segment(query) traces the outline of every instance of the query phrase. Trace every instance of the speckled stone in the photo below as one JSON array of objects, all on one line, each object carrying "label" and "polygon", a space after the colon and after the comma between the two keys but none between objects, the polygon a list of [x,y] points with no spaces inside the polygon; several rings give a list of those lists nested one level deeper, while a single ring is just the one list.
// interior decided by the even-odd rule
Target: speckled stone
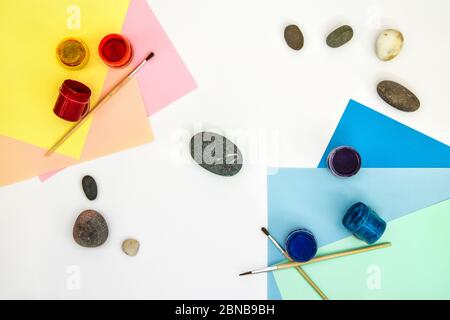
[{"label": "speckled stone", "polygon": [[395,58],[400,52],[403,46],[404,40],[403,34],[400,31],[392,29],[385,29],[378,37],[376,43],[376,53],[378,58],[383,61],[389,61]]},{"label": "speckled stone", "polygon": [[298,26],[294,25],[290,25],[285,28],[284,35],[285,40],[287,44],[291,49],[296,50],[300,50],[303,48],[304,44],[304,38],[303,34]]},{"label": "speckled stone", "polygon": [[335,30],[329,34],[326,40],[327,45],[332,48],[337,48],[342,46],[348,42],[353,38],[353,34],[354,34],[352,27],[351,27],[347,25],[343,25]]},{"label": "speckled stone", "polygon": [[85,176],[82,180],[82,187],[85,194],[88,199],[91,200],[91,201],[96,199],[98,194],[98,191],[97,184],[94,178],[90,176]]},{"label": "speckled stone", "polygon": [[92,210],[86,210],[79,215],[74,225],[73,230],[73,237],[76,243],[84,247],[93,248],[98,247],[105,243],[108,237],[109,232],[108,227],[106,221],[102,215],[96,211]]},{"label": "speckled stone", "polygon": [[134,239],[126,239],[122,244],[122,248],[123,252],[129,256],[131,256],[133,257],[137,255],[140,247],[140,242]]},{"label": "speckled stone", "polygon": [[380,97],[386,102],[395,108],[402,111],[409,112],[414,112],[420,108],[420,102],[416,95],[409,90],[403,86],[395,82],[391,81],[381,81],[377,87],[377,91]]},{"label": "speckled stone", "polygon": [[190,143],[190,149],[192,158],[203,168],[215,174],[222,176],[234,176],[241,170],[243,163],[243,157],[238,147],[228,139],[218,134],[209,132],[202,132],[193,136]]}]

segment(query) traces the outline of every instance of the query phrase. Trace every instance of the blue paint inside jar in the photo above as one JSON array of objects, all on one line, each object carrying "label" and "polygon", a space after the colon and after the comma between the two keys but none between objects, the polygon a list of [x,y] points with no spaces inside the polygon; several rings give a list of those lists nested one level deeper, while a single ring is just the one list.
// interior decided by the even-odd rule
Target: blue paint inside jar
[{"label": "blue paint inside jar", "polygon": [[301,262],[306,262],[312,259],[316,255],[317,251],[317,243],[315,238],[311,231],[304,229],[299,229],[290,233],[287,238],[285,244],[286,250],[289,255],[294,261]]},{"label": "blue paint inside jar", "polygon": [[328,166],[334,175],[341,177],[350,177],[356,175],[359,171],[361,167],[362,163],[360,154],[354,149],[350,147],[346,146],[341,146],[331,151],[329,155],[327,160]]},{"label": "blue paint inside jar", "polygon": [[350,207],[345,215],[343,219],[343,224],[353,235],[369,244],[372,244],[379,240],[385,231],[387,225],[385,221],[374,211],[369,207],[363,203],[359,202]]}]

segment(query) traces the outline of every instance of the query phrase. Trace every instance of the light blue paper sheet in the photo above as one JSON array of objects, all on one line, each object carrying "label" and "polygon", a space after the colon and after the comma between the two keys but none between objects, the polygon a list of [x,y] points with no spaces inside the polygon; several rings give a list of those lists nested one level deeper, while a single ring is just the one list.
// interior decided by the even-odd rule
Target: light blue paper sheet
[{"label": "light blue paper sheet", "polygon": [[[279,241],[283,241],[289,230],[301,226],[313,228],[321,246],[340,239],[347,235],[339,220],[345,212],[345,207],[353,201],[365,201],[388,220],[401,216],[446,199],[450,198],[449,174],[450,170],[423,170],[417,169],[408,171],[394,170],[394,174],[378,171],[378,173],[387,174],[386,178],[374,176],[373,171],[362,170],[362,174],[345,181],[345,188],[342,180],[331,176],[325,170],[303,169],[279,169],[277,175],[268,175],[269,221],[268,226]],[[362,154],[363,168],[450,168],[450,147],[352,100],[351,99],[319,164],[319,168],[326,168],[326,156],[334,148],[341,145],[349,145],[354,147]],[[281,297],[273,276],[268,274],[268,299],[280,299]],[[284,259],[268,242],[268,259],[270,264]],[[268,170],[273,173],[278,170]],[[333,210],[327,210],[328,205]],[[394,176],[400,180],[393,179]],[[438,184],[438,189],[434,183]]]}]

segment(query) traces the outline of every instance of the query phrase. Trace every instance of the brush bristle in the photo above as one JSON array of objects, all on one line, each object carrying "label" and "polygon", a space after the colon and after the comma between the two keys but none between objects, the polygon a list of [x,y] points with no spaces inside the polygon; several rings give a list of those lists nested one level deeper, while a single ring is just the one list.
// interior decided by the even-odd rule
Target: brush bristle
[{"label": "brush bristle", "polygon": [[147,61],[151,59],[152,57],[153,59],[154,54],[152,51],[147,57],[145,60],[147,60]]},{"label": "brush bristle", "polygon": [[267,236],[269,236],[270,235],[268,230],[264,227],[261,228],[261,229],[263,233]]},{"label": "brush bristle", "polygon": [[249,275],[253,273],[250,271],[249,272],[245,272],[240,274],[239,276]]}]

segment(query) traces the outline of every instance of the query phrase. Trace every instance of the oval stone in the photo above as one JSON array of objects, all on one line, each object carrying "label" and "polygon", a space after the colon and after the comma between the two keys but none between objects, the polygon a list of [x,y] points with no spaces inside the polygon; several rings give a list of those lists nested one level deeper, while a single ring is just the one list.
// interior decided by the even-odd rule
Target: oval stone
[{"label": "oval stone", "polygon": [[409,112],[414,112],[420,108],[420,102],[416,95],[409,90],[403,86],[395,82],[391,81],[381,81],[377,87],[377,91],[380,97],[386,102],[397,109],[402,111]]},{"label": "oval stone", "polygon": [[133,239],[126,239],[122,244],[122,248],[123,252],[129,256],[133,257],[137,255],[138,252],[140,247],[140,243],[137,240]]},{"label": "oval stone", "polygon": [[304,42],[304,38],[303,34],[298,26],[294,25],[290,25],[285,28],[284,35],[285,40],[288,46],[294,50],[300,50],[303,48]]},{"label": "oval stone", "polygon": [[215,174],[222,176],[234,176],[241,170],[243,163],[243,157],[238,147],[228,139],[218,134],[210,132],[202,132],[193,136],[190,142],[190,149],[192,158],[203,168]]},{"label": "oval stone", "polygon": [[378,58],[383,61],[388,61],[394,59],[400,52],[403,46],[404,38],[401,32],[397,30],[391,29],[387,29],[382,32],[377,39],[376,44],[376,53]]},{"label": "oval stone", "polygon": [[73,230],[73,237],[76,243],[84,247],[93,248],[98,247],[105,243],[108,237],[109,232],[107,223],[103,216],[95,210],[86,210],[79,215],[74,225]]},{"label": "oval stone", "polygon": [[353,31],[352,27],[351,27],[347,25],[343,25],[335,30],[329,34],[326,40],[327,45],[332,48],[336,48],[340,47],[350,41],[353,37],[354,32]]},{"label": "oval stone", "polygon": [[98,194],[98,190],[96,182],[94,178],[90,176],[85,176],[82,180],[82,187],[85,194],[88,199],[91,200],[91,201],[96,199]]}]

